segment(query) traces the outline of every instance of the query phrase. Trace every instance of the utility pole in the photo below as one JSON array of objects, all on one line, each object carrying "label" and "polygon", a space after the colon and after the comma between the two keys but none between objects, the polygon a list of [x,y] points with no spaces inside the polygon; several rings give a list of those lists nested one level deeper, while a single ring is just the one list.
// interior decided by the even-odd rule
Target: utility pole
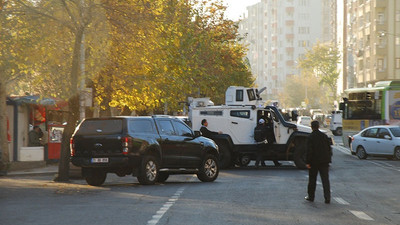
[{"label": "utility pole", "polygon": [[348,87],[347,88],[348,81],[347,83],[348,77],[348,70],[347,66],[348,60],[347,39],[347,0],[343,0],[343,50],[342,48],[343,56],[343,91],[347,89]]},{"label": "utility pole", "polygon": [[[82,39],[80,47],[80,54],[81,52],[80,59],[80,75],[81,75],[80,79],[81,79],[79,91],[79,102],[80,108],[79,106],[80,116],[80,121],[82,121],[85,117],[85,97],[86,99],[85,86],[86,86],[85,81],[86,78],[85,75],[85,35],[83,32],[82,37]],[[81,9],[82,15],[81,14],[82,20],[83,21],[84,14],[83,16],[83,14],[85,10],[82,9],[85,5],[84,4],[84,0],[81,0]]]}]

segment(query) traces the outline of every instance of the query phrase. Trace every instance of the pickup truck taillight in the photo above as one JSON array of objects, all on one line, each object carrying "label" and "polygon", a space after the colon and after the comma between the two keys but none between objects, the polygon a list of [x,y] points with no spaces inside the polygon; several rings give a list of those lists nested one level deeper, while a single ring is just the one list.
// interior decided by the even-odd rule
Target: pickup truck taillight
[{"label": "pickup truck taillight", "polygon": [[73,138],[70,138],[70,156],[74,156],[75,154],[75,147]]},{"label": "pickup truck taillight", "polygon": [[124,155],[128,154],[129,151],[129,147],[131,147],[132,138],[130,137],[123,137],[122,140],[122,152]]}]

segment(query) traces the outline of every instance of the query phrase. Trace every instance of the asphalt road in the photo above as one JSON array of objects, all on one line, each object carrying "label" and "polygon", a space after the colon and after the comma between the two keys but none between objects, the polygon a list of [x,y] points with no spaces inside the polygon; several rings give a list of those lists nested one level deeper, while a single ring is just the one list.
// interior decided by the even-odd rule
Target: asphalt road
[{"label": "asphalt road", "polygon": [[378,158],[359,159],[351,155],[347,149],[340,147],[334,147],[334,155],[330,175],[332,194],[332,204],[325,204],[321,184],[318,182],[315,203],[304,201],[308,176],[307,171],[297,169],[290,163],[286,162],[280,167],[274,167],[270,161],[267,168],[257,170],[252,167],[223,170],[217,180],[212,183],[202,183],[193,175],[176,175],[169,178],[166,183],[149,186],[141,186],[134,177],[129,176],[121,178],[110,174],[102,187],[90,187],[82,180],[73,180],[69,183],[53,183],[50,176],[20,176],[0,178],[0,225],[49,224],[67,225],[74,224],[116,224],[121,225],[174,224],[250,224],[302,224],[306,225],[333,224],[363,225],[368,224],[400,224],[399,188],[400,184],[400,161],[396,161]]}]

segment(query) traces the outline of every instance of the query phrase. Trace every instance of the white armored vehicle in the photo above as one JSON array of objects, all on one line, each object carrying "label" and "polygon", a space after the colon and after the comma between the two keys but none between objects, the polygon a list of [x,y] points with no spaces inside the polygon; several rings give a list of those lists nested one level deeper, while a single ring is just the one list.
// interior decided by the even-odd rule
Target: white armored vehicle
[{"label": "white armored vehicle", "polygon": [[[261,118],[271,118],[273,122],[274,132],[276,141],[270,150],[266,145],[266,150],[264,156],[264,160],[294,161],[295,165],[301,169],[305,169],[305,161],[306,141],[307,137],[312,131],[310,127],[295,124],[284,120],[283,116],[277,108],[273,106],[264,106],[264,101],[259,97],[260,92],[254,88],[232,86],[227,89],[225,99],[225,105],[214,106],[209,98],[189,98],[189,119],[192,125],[193,130],[200,130],[201,126],[201,121],[205,118],[208,122],[208,129],[212,131],[222,131],[222,134],[215,135],[211,138],[219,145],[220,159],[220,168],[227,168],[235,164],[242,166],[246,165],[252,160],[256,160],[257,144],[254,138],[254,129]],[[292,120],[296,121],[297,115],[292,115]]]}]

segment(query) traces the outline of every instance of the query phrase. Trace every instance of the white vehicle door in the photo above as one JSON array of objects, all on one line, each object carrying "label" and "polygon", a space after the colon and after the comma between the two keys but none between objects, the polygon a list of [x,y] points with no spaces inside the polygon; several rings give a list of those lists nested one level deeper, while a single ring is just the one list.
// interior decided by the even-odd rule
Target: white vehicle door
[{"label": "white vehicle door", "polygon": [[235,145],[236,144],[252,144],[254,143],[253,132],[254,134],[254,129],[256,125],[253,118],[255,116],[251,115],[254,114],[253,110],[247,109],[232,109],[231,111],[230,109],[229,122],[229,133]]},{"label": "white vehicle door", "polygon": [[365,150],[366,150],[367,154],[379,154],[379,150],[378,152],[379,147],[378,143],[379,139],[377,138],[378,128],[372,128],[370,129],[369,129],[365,136],[361,139],[361,146],[362,144]]},{"label": "white vehicle door", "polygon": [[274,125],[274,132],[277,145],[278,144],[282,144],[282,142],[283,140],[285,144],[287,139],[287,137],[285,140],[286,135],[283,133],[281,132],[286,132],[288,131],[281,126],[283,126],[280,121],[278,117],[275,113],[276,112],[271,111],[271,114]]},{"label": "white vehicle door", "polygon": [[376,139],[377,145],[377,150],[376,148],[377,154],[379,154],[392,155],[394,151],[394,147],[395,147],[392,140],[386,139],[385,140],[385,135],[390,136],[391,136],[389,132],[386,128],[380,128],[377,135],[377,141]]}]

